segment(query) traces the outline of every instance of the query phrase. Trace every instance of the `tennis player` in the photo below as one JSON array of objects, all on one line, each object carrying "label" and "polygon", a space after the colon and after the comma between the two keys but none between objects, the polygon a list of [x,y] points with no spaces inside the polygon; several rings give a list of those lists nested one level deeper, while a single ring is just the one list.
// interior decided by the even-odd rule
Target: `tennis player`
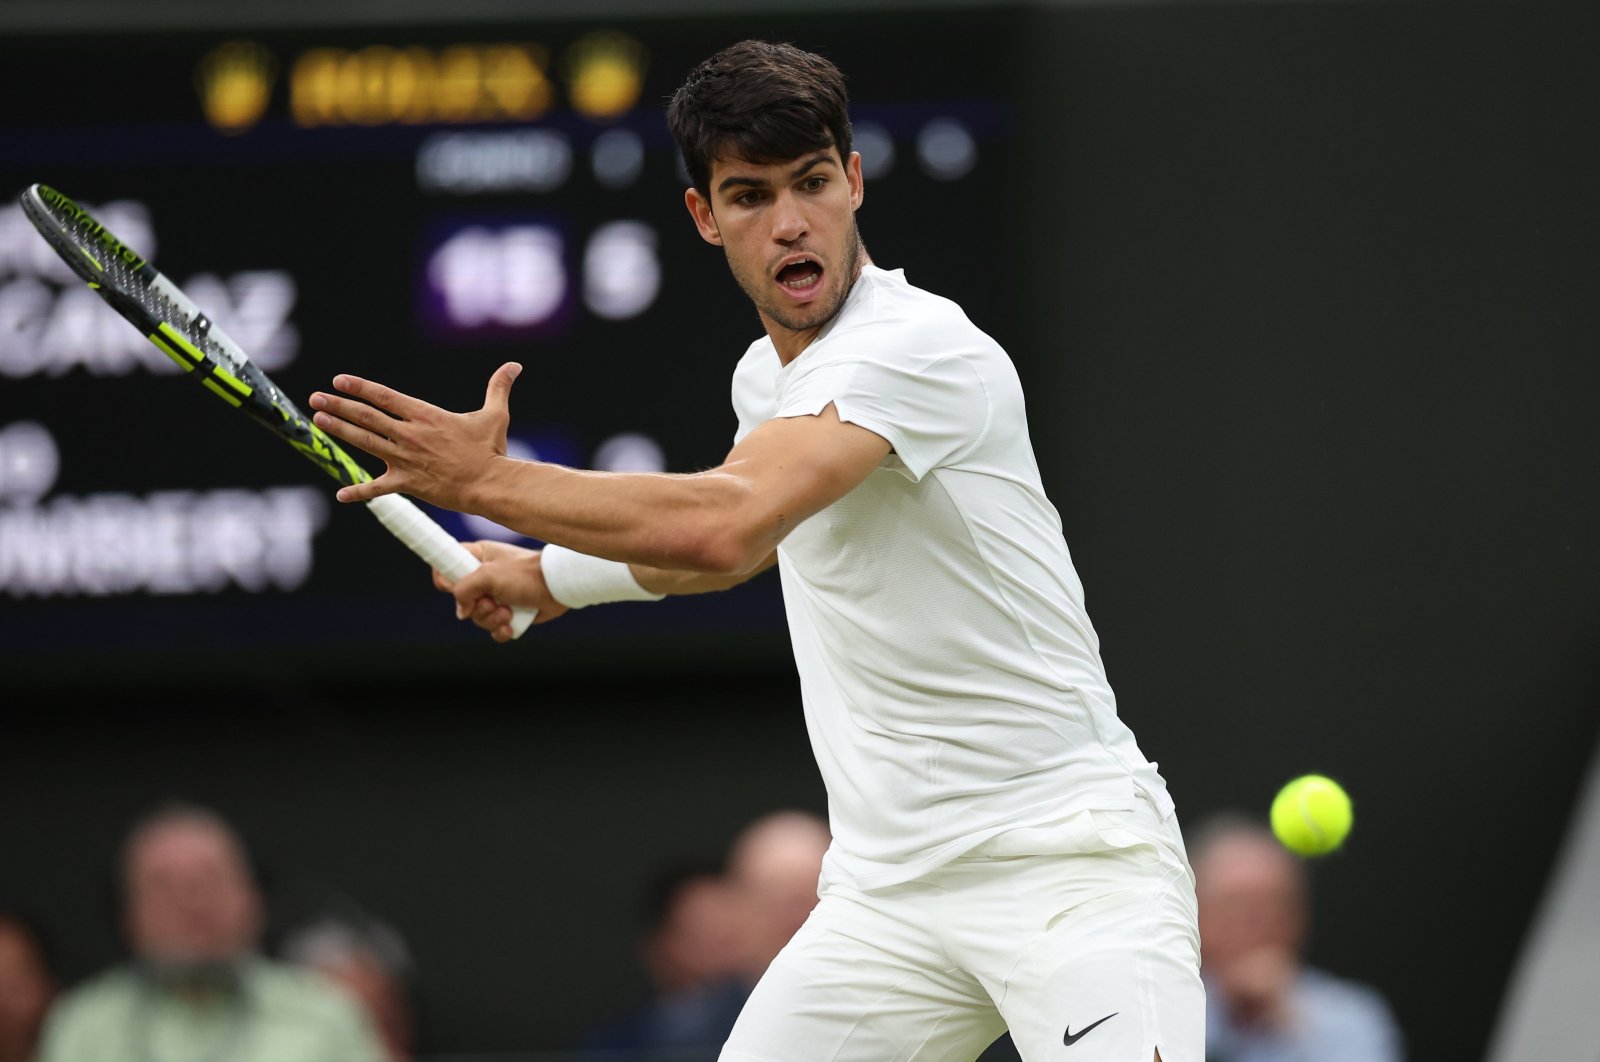
[{"label": "tennis player", "polygon": [[520,368],[509,363],[492,374],[482,409],[458,415],[350,375],[310,399],[320,427],[386,461],[384,476],[338,492],[349,503],[396,490],[491,519],[551,544],[541,552],[479,543],[484,566],[452,587],[459,613],[507,640],[511,605],[536,606],[545,622],[574,607],[726,588],[779,567],[811,741],[828,792],[832,833],[815,910],[756,987],[721,1057],[766,1062],[971,1060],[1007,1027],[1027,1062],[1203,1062],[1204,1021],[1193,882],[1166,785],[1119,718],[1056,511],[1042,492],[1017,375],[1005,352],[951,303],[870,262],[854,221],[864,193],[841,73],[825,59],[788,46],[746,40],[700,64],[672,100],[668,117],[693,181],[684,198],[700,237],[721,249],[766,329],[735,368],[736,443],[720,467],[685,476],[589,472],[507,458],[508,395]]}]

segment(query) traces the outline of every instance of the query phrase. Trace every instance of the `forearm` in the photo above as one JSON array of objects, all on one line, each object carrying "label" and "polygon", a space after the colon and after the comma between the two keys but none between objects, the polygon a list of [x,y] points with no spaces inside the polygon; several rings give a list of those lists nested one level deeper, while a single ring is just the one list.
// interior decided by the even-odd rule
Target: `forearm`
[{"label": "forearm", "polygon": [[629,566],[634,577],[641,587],[654,594],[687,595],[725,590],[741,584],[774,566],[778,560],[775,550],[758,566],[746,573],[727,575],[666,569],[637,564]]},{"label": "forearm", "polygon": [[781,536],[781,517],[767,530],[748,484],[720,469],[688,475],[594,472],[498,457],[471,488],[468,509],[527,535],[594,556],[629,562],[677,576],[699,572],[735,583],[755,572]]},{"label": "forearm", "polygon": [[387,466],[381,477],[341,487],[336,496],[344,503],[366,502],[386,493],[404,492],[445,507],[484,516],[514,530],[588,556],[666,570],[740,577],[756,570],[795,526],[848,493],[880,465],[891,446],[881,435],[841,420],[831,403],[816,415],[773,418],[742,437],[718,468],[686,475],[592,472],[507,457],[508,392],[521,367],[507,362],[491,376],[482,410],[464,414],[451,413],[372,381],[340,374],[333,386],[351,398],[317,391],[310,398],[317,427],[382,459]]}]

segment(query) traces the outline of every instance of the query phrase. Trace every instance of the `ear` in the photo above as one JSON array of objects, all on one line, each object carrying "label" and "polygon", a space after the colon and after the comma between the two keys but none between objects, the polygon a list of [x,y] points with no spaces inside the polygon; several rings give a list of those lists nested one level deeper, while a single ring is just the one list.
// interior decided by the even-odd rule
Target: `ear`
[{"label": "ear", "polygon": [[859,209],[864,199],[864,182],[861,170],[861,157],[859,152],[853,151],[846,165],[846,174],[851,196],[852,210]]},{"label": "ear", "polygon": [[709,200],[696,188],[690,186],[685,193],[685,203],[703,240],[715,246],[722,246],[723,242],[718,225]]}]

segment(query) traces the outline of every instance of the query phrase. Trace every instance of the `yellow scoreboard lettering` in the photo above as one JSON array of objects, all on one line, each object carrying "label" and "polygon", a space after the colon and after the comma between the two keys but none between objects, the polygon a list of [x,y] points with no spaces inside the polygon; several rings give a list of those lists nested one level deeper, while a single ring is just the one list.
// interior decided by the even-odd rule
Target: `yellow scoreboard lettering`
[{"label": "yellow scoreboard lettering", "polygon": [[328,125],[332,117],[332,103],[336,95],[336,82],[338,74],[338,54],[336,50],[323,48],[304,52],[295,62],[290,79],[291,113],[296,124],[303,126]]},{"label": "yellow scoreboard lettering", "polygon": [[375,44],[361,49],[319,48],[306,51],[295,62],[290,79],[290,108],[294,123],[305,127],[326,126],[527,121],[543,115],[553,104],[548,51],[538,44],[458,44],[436,50],[418,46],[399,48]]},{"label": "yellow scoreboard lettering", "polygon": [[447,122],[471,122],[482,83],[482,71],[478,50],[465,46],[455,46],[445,50],[439,58],[436,85],[436,110],[439,120]]},{"label": "yellow scoreboard lettering", "polygon": [[486,49],[483,82],[488,98],[506,117],[516,120],[530,120],[545,112],[551,104],[552,88],[545,74],[549,56],[541,51],[537,57],[526,47],[506,45]]}]

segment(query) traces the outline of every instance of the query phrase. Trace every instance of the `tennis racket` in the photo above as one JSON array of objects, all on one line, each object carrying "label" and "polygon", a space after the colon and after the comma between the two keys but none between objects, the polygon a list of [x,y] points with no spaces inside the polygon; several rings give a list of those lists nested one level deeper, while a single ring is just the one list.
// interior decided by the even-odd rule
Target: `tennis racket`
[{"label": "tennis racket", "polygon": [[[276,434],[343,486],[371,480],[371,476],[307,417],[237,345],[173,283],[71,199],[46,185],[34,184],[19,197],[26,217],[80,278],[200,385]],[[406,497],[390,493],[365,504],[396,537],[430,565],[454,582],[479,567],[479,560]],[[534,609],[516,609],[512,621],[513,634],[520,636],[536,616]]]}]

